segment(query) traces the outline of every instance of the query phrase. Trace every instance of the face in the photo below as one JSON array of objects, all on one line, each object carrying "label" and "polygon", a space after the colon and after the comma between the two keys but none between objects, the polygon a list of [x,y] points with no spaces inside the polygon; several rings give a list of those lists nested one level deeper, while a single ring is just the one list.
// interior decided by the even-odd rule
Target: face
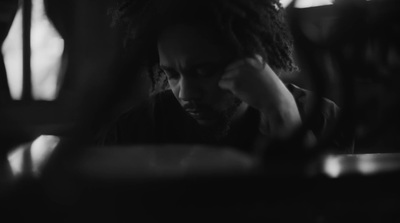
[{"label": "face", "polygon": [[198,124],[204,127],[222,126],[228,124],[236,112],[241,102],[228,91],[222,89],[217,85],[225,68],[232,60],[230,51],[225,48],[214,39],[212,32],[204,28],[196,28],[184,25],[177,25],[165,29],[159,37],[158,42],[159,64],[162,71],[167,75],[169,86],[179,103],[190,116],[196,120]]}]

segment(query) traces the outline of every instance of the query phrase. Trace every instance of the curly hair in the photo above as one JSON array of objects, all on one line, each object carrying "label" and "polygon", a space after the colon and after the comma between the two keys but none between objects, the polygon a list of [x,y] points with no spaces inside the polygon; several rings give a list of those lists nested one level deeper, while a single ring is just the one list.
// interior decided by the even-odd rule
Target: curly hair
[{"label": "curly hair", "polygon": [[113,19],[113,24],[121,24],[125,26],[126,35],[124,40],[125,45],[138,44],[142,46],[146,46],[146,53],[143,58],[150,70],[150,75],[153,85],[153,89],[165,86],[166,84],[165,78],[157,72],[156,68],[158,63],[157,42],[157,36],[166,26],[176,24],[185,24],[205,26],[215,31],[219,34],[222,41],[232,48],[236,52],[238,57],[242,57],[257,54],[261,55],[265,61],[275,70],[284,71],[293,71],[298,70],[293,59],[293,42],[287,26],[285,22],[285,14],[282,6],[278,0],[122,0],[110,11]]}]

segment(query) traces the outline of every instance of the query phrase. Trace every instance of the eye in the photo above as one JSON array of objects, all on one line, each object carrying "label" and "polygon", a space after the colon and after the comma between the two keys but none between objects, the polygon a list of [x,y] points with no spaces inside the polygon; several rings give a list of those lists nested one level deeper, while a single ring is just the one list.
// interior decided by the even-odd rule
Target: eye
[{"label": "eye", "polygon": [[172,69],[167,68],[163,68],[159,67],[159,74],[164,75],[170,80],[174,80],[179,78],[180,74],[176,71]]},{"label": "eye", "polygon": [[179,73],[173,70],[164,70],[164,74],[166,75],[168,79],[173,80],[178,79],[180,75],[179,74]]}]

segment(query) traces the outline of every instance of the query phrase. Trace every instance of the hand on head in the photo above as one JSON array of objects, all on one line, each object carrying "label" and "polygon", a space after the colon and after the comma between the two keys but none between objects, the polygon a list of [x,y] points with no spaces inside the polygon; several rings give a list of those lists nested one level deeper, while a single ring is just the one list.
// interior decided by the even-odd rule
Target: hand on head
[{"label": "hand on head", "polygon": [[254,55],[254,57],[249,57],[237,60],[228,65],[219,82],[221,88],[229,91],[241,100],[261,112],[262,120],[261,129],[268,134],[272,133],[278,137],[283,138],[290,135],[294,129],[295,129],[301,124],[301,120],[296,103],[292,95],[277,75],[266,62],[265,63],[260,55]]}]

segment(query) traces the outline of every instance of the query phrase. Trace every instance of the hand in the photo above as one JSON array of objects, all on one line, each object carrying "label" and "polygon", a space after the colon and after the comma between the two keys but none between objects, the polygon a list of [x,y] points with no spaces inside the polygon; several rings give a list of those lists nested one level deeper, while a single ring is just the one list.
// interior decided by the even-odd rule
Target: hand
[{"label": "hand", "polygon": [[230,64],[226,69],[220,80],[219,85],[222,89],[228,90],[244,102],[253,107],[261,112],[261,116],[260,131],[264,134],[282,139],[290,136],[292,132],[300,126],[301,120],[296,103],[293,96],[268,64],[262,62],[261,56],[257,55],[253,58],[249,58],[241,59]]}]

